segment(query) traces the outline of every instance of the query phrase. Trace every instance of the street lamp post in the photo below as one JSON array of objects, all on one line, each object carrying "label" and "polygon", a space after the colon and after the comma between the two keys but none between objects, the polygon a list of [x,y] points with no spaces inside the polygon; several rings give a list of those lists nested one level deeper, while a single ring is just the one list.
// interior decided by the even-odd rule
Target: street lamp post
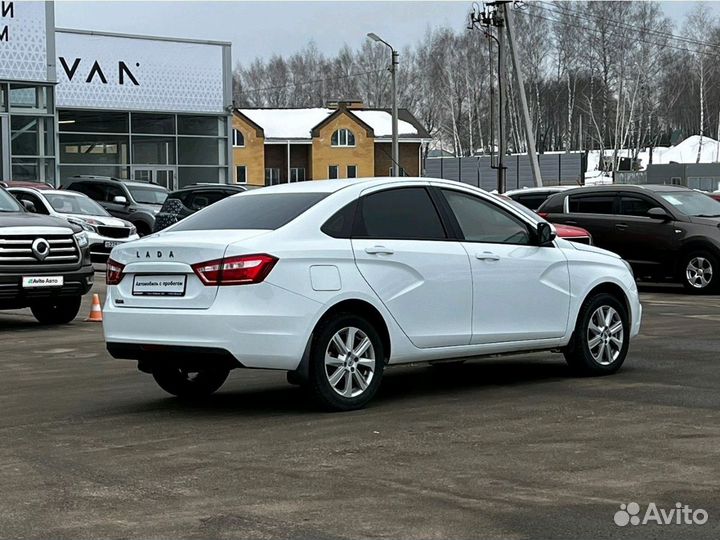
[{"label": "street lamp post", "polygon": [[388,43],[374,33],[368,33],[367,36],[374,41],[386,45],[391,51],[391,64],[389,70],[391,74],[392,110],[392,176],[396,177],[400,176],[399,158],[398,125],[397,90],[396,81],[396,74],[398,63],[398,52]]}]

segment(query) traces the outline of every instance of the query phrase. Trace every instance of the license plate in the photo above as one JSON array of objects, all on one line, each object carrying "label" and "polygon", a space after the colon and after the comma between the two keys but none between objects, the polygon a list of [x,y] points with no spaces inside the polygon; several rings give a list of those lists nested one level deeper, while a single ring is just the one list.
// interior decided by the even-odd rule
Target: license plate
[{"label": "license plate", "polygon": [[104,247],[107,248],[112,248],[121,244],[123,242],[117,241],[105,241],[104,243]]},{"label": "license plate", "polygon": [[22,277],[22,288],[27,288],[60,287],[64,284],[64,280],[63,276],[30,276],[28,277]]},{"label": "license plate", "polygon": [[134,275],[132,294],[135,296],[184,296],[186,285],[186,276],[182,275]]}]

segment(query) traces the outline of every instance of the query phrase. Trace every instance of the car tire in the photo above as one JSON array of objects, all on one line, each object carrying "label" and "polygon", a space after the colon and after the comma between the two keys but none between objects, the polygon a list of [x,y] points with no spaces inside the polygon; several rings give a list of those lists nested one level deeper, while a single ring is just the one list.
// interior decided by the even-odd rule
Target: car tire
[{"label": "car tire", "polygon": [[716,292],[718,289],[718,283],[720,280],[720,265],[717,258],[712,254],[706,251],[699,250],[689,253],[682,258],[679,270],[680,279],[686,291],[691,294],[704,294]]},{"label": "car tire", "polygon": [[41,324],[47,325],[66,324],[74,320],[78,313],[81,305],[81,296],[74,296],[72,297],[60,298],[42,301],[31,306],[31,310],[37,321]]},{"label": "car tire", "polygon": [[204,398],[212,394],[220,388],[228,377],[229,370],[220,368],[216,369],[194,370],[188,370],[174,366],[156,366],[151,373],[159,386],[168,393],[183,399],[199,399]]},{"label": "car tire", "polygon": [[384,370],[385,360],[383,344],[377,331],[372,324],[362,317],[347,313],[341,313],[324,322],[316,329],[310,354],[309,388],[317,402],[325,409],[335,411],[347,411],[362,408],[373,398],[379,388]]},{"label": "car tire", "polygon": [[591,376],[609,375],[619,370],[626,358],[630,339],[630,329],[627,311],[623,303],[614,296],[607,293],[597,293],[585,300],[580,310],[573,335],[569,345],[563,350],[566,361],[573,370],[580,375]]}]

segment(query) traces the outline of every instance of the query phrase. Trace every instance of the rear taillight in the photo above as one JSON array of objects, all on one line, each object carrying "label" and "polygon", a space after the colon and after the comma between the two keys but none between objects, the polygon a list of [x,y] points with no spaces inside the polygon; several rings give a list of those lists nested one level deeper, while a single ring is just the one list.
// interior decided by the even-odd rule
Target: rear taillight
[{"label": "rear taillight", "polygon": [[193,265],[192,268],[201,281],[207,286],[252,284],[262,282],[277,262],[278,258],[265,254],[254,254],[213,260]]},{"label": "rear taillight", "polygon": [[106,265],[106,285],[116,285],[120,283],[123,277],[123,273],[125,265],[119,263],[111,259],[108,259]]},{"label": "rear taillight", "polygon": [[547,212],[536,212],[540,217],[547,220],[549,213]]}]

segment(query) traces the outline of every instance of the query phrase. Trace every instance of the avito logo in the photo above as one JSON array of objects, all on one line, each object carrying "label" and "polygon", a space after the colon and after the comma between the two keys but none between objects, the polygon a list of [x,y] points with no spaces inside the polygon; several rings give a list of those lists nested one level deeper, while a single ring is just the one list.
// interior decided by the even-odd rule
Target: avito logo
[{"label": "avito logo", "polygon": [[677,502],[674,507],[668,510],[664,508],[660,508],[654,503],[650,503],[641,518],[641,508],[639,504],[635,502],[620,505],[620,509],[614,514],[614,522],[619,526],[634,525],[645,525],[649,523],[654,523],[660,525],[704,525],[708,520],[708,514],[706,510],[700,509],[694,510],[687,505]]}]

